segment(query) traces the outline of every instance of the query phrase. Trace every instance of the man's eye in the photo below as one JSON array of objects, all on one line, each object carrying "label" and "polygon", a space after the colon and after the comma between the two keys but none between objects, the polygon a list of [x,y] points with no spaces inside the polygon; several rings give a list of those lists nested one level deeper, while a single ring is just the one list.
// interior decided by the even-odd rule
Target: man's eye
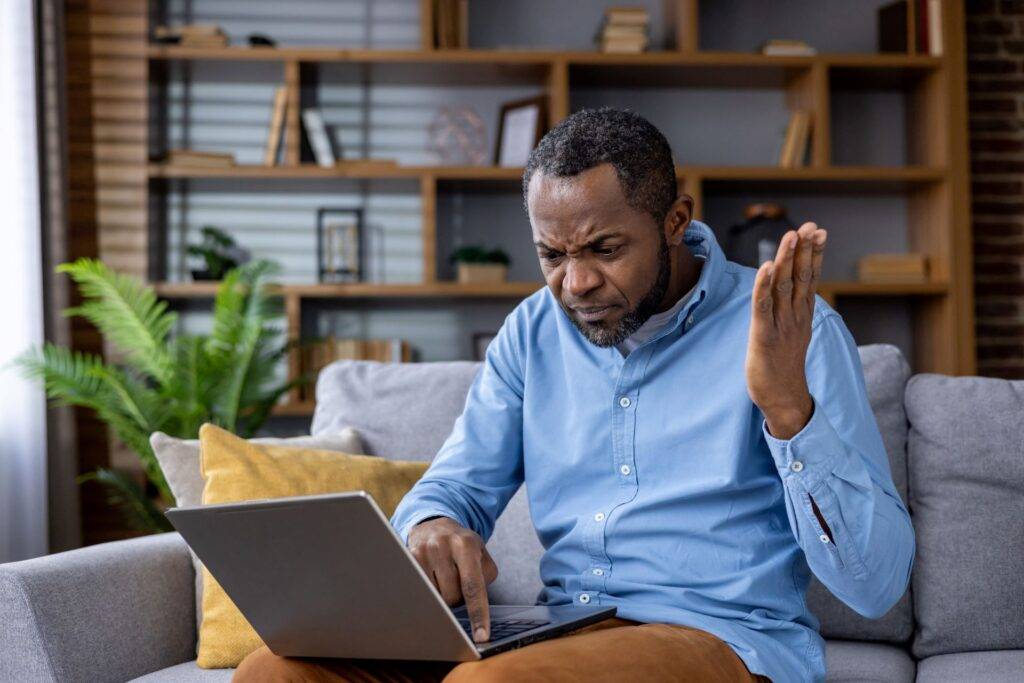
[{"label": "man's eye", "polygon": [[544,260],[553,261],[558,259],[562,255],[556,252],[547,252],[540,255]]},{"label": "man's eye", "polygon": [[594,253],[601,255],[611,255],[618,251],[619,247],[615,246],[616,247],[608,247],[596,249],[595,248]]}]

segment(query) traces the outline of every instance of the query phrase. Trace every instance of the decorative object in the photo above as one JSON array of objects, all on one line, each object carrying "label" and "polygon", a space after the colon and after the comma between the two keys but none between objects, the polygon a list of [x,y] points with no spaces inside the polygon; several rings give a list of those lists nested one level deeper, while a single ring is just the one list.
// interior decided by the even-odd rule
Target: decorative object
[{"label": "decorative object", "polygon": [[187,250],[188,255],[203,257],[206,269],[200,270],[191,270],[191,274],[194,280],[198,281],[221,280],[226,272],[248,261],[249,253],[237,246],[235,240],[227,233],[213,226],[208,225],[201,228],[202,241],[200,245],[188,245]]},{"label": "decorative object", "polygon": [[248,35],[247,40],[248,44],[252,47],[276,47],[276,41],[263,34],[253,33]]},{"label": "decorative object", "polygon": [[544,95],[504,103],[500,109],[494,159],[494,163],[499,166],[524,166],[530,153],[539,141],[544,132],[547,106],[547,99]]},{"label": "decorative object", "polygon": [[357,282],[363,280],[366,252],[362,208],[319,208],[317,214],[317,246],[318,278],[320,282]]},{"label": "decorative object", "polygon": [[283,317],[266,290],[266,281],[277,269],[268,261],[256,261],[226,273],[214,299],[212,331],[207,335],[169,335],[177,323],[177,313],[167,311],[167,302],[158,300],[152,288],[133,277],[115,272],[99,261],[84,258],[57,268],[74,280],[84,301],[79,306],[65,310],[65,314],[85,317],[118,352],[121,363],[108,362],[96,355],[72,350],[49,343],[25,353],[16,361],[26,376],[43,380],[48,397],[57,403],[91,409],[137,454],[149,483],[157,493],[154,501],[127,473],[103,468],[79,477],[79,481],[98,481],[105,486],[111,505],[119,509],[132,527],[149,533],[173,530],[161,511],[176,501],[155,457],[149,439],[156,430],[182,438],[195,438],[202,423],[213,422],[246,438],[255,435],[279,399],[302,380],[281,383],[275,379],[278,362],[286,347],[278,341]]},{"label": "decorative object", "polygon": [[645,51],[649,43],[648,31],[649,19],[648,11],[644,7],[622,6],[606,8],[602,22],[595,37],[601,52],[612,53],[639,53]]},{"label": "decorative object", "polygon": [[484,361],[486,354],[486,350],[490,343],[496,336],[498,332],[477,332],[472,335],[473,350],[474,356],[474,360],[479,361]]},{"label": "decorative object", "polygon": [[[251,500],[363,490],[370,494],[387,516],[391,516],[401,499],[423,475],[429,463],[307,449],[255,444],[212,424],[204,424],[199,431],[202,469],[205,480],[203,498],[204,504],[219,504]],[[262,641],[209,571],[203,568],[203,612],[196,663],[201,668],[235,667],[251,652],[262,645]]]},{"label": "decorative object", "polygon": [[757,267],[766,260],[773,260],[777,252],[779,241],[787,231],[796,227],[788,218],[784,207],[776,203],[759,203],[750,205],[745,208],[745,221],[729,228],[725,242],[725,250],[727,259],[747,266]]},{"label": "decorative object", "polygon": [[479,246],[463,246],[456,250],[450,257],[450,262],[457,264],[457,281],[462,284],[479,283],[495,283],[507,281],[507,271],[510,260],[506,252],[500,249],[488,250]]},{"label": "decorative object", "polygon": [[333,146],[325,125],[321,111],[316,108],[308,108],[302,111],[302,120],[310,146],[314,154],[317,164],[322,167],[331,168],[337,164]]},{"label": "decorative object", "polygon": [[920,253],[873,253],[861,257],[858,262],[858,278],[861,282],[912,283],[920,283],[928,281],[928,256]]},{"label": "decorative object", "polygon": [[437,156],[439,164],[448,166],[469,165],[483,165],[487,163],[486,140],[486,128],[481,118],[472,108],[462,105],[441,107],[428,126],[428,148]]}]

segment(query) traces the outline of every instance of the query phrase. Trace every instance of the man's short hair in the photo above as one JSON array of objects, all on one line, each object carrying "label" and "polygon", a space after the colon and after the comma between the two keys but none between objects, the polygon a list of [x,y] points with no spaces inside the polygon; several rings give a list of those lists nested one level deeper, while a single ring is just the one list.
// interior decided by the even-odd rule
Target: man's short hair
[{"label": "man's short hair", "polygon": [[670,146],[664,135],[646,119],[631,111],[604,107],[599,109],[585,109],[568,116],[547,132],[529,156],[523,175],[523,194],[525,207],[530,180],[536,170],[554,177],[570,177],[604,163],[612,164],[627,202],[633,208],[651,215],[660,226],[677,196],[675,169]]}]

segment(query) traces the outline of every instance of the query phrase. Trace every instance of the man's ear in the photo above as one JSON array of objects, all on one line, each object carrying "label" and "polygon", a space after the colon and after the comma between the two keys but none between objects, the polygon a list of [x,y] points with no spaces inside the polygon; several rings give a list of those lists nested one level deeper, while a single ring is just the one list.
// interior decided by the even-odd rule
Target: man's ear
[{"label": "man's ear", "polygon": [[663,227],[667,243],[671,246],[679,246],[682,242],[684,233],[692,219],[694,200],[689,194],[681,193],[674,202],[666,215]]}]

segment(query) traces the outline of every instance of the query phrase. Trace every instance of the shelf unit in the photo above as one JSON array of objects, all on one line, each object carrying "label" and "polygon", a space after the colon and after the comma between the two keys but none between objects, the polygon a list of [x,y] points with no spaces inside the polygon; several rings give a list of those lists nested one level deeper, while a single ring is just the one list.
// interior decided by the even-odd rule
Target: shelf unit
[{"label": "shelf unit", "polygon": [[[775,87],[784,90],[787,108],[811,110],[814,122],[808,166],[794,170],[767,166],[682,166],[676,169],[680,188],[695,198],[695,217],[703,218],[708,184],[793,189],[803,192],[897,192],[907,197],[907,239],[909,248],[929,255],[932,279],[922,285],[823,281],[819,293],[832,304],[845,297],[911,297],[915,343],[911,361],[915,370],[969,375],[975,370],[968,200],[962,6],[943,2],[943,31],[947,48],[941,57],[909,54],[822,54],[800,58],[698,50],[698,0],[666,0],[675,13],[674,49],[630,55],[578,51],[477,49],[439,50],[430,45],[431,0],[420,1],[422,46],[416,50],[335,49],[327,47],[211,48],[147,45],[143,54],[150,67],[175,60],[278,63],[289,95],[284,137],[284,164],[274,167],[241,165],[229,168],[179,167],[150,162],[143,171],[150,192],[159,192],[162,181],[197,179],[239,179],[292,180],[337,178],[412,181],[418,183],[422,210],[423,279],[411,284],[372,283],[283,285],[276,290],[284,298],[290,338],[299,336],[304,299],[490,299],[515,301],[535,292],[544,283],[526,282],[465,286],[438,278],[438,216],[438,197],[445,186],[517,188],[523,169],[469,166],[390,166],[371,161],[346,161],[325,170],[301,157],[299,106],[307,67],[330,63],[387,65],[412,79],[452,83],[469,73],[486,78],[513,75],[532,79],[547,96],[550,126],[571,113],[573,86],[693,86]],[[894,87],[907,95],[907,166],[834,165],[831,102],[835,87],[847,89]],[[157,282],[158,294],[171,299],[210,298],[215,284]],[[296,399],[276,411],[283,415],[309,415],[312,405]],[[298,352],[291,353],[288,372],[294,377],[300,371]]]}]

